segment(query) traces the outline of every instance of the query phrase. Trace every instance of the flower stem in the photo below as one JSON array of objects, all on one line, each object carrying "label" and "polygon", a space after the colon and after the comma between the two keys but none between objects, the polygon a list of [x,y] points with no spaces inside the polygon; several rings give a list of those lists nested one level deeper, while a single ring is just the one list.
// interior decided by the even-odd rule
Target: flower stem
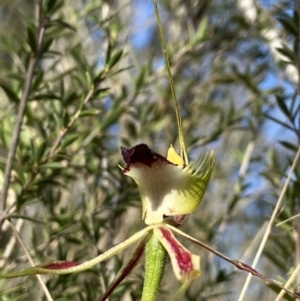
[{"label": "flower stem", "polygon": [[166,43],[164,35],[161,21],[158,8],[157,1],[158,0],[153,0],[153,3],[156,17],[159,30],[160,37],[162,45],[162,48],[164,56],[170,84],[171,91],[173,99],[173,103],[175,108],[177,122],[179,139],[180,145],[180,154],[182,158],[184,161],[185,165],[188,165],[188,160],[185,142],[184,139],[183,129],[182,125],[182,121],[179,108],[178,100],[176,94],[174,83],[171,72],[170,64],[167,51]]},{"label": "flower stem", "polygon": [[157,296],[160,284],[162,280],[164,269],[165,264],[166,252],[164,248],[158,240],[153,234],[147,243],[146,248],[146,253],[145,274],[144,283],[142,296],[141,301],[155,301]]}]

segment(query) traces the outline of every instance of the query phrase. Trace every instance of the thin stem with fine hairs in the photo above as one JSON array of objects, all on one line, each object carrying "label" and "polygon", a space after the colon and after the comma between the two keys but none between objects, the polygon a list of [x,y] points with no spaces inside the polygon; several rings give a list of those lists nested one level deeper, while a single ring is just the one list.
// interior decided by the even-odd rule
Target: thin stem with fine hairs
[{"label": "thin stem with fine hairs", "polygon": [[157,0],[153,0],[154,7],[158,25],[162,47],[163,52],[168,74],[173,101],[175,109],[177,122],[179,139],[180,145],[180,152],[186,166],[188,164],[188,160],[186,148],[184,138],[182,123],[181,117],[179,111],[179,106],[175,90],[174,83],[171,72],[170,65],[167,52],[166,44],[164,35],[161,21],[157,4]]}]

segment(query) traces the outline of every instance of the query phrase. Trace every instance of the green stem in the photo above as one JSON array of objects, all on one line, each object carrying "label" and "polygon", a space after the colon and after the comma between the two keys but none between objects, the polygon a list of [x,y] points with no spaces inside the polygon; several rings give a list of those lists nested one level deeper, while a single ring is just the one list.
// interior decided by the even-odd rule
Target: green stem
[{"label": "green stem", "polygon": [[171,91],[173,99],[173,103],[175,108],[177,122],[179,139],[180,145],[180,154],[184,161],[185,165],[189,164],[188,163],[188,160],[186,148],[184,138],[182,123],[182,121],[180,113],[179,106],[176,94],[174,83],[171,72],[166,45],[166,43],[164,35],[160,17],[158,8],[157,4],[157,0],[153,0],[154,7],[158,26],[161,40],[164,57],[166,64],[167,71],[170,84]]},{"label": "green stem", "polygon": [[158,240],[153,234],[147,243],[146,248],[146,252],[145,274],[143,290],[142,297],[141,301],[155,301],[157,296],[160,284],[162,280],[164,270],[166,254],[166,250],[164,248]]}]

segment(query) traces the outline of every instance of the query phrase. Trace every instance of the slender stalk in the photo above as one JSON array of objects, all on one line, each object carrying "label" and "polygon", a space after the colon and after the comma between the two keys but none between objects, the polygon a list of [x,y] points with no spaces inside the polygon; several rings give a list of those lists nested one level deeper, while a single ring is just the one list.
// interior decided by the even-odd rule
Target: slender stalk
[{"label": "slender stalk", "polygon": [[188,163],[188,160],[186,148],[184,138],[182,123],[182,120],[180,114],[179,106],[174,86],[174,82],[172,76],[167,51],[165,39],[162,26],[158,8],[157,4],[157,0],[153,0],[154,7],[158,25],[162,47],[163,52],[166,65],[170,84],[171,91],[173,99],[173,103],[175,108],[177,122],[179,139],[180,145],[180,154],[184,161],[185,165],[189,164]]},{"label": "slender stalk", "polygon": [[142,297],[141,301],[155,301],[157,296],[160,284],[161,283],[164,271],[165,261],[166,255],[166,251],[156,237],[153,234],[147,243],[146,248],[146,255],[145,274],[143,290]]},{"label": "slender stalk", "polygon": [[[166,251],[156,237],[153,234],[147,243],[146,248],[146,255],[145,274],[143,290],[142,297],[141,301],[155,301],[163,275],[166,255]],[[157,0],[153,0],[154,7],[162,45],[162,48],[167,69],[174,106],[175,108],[177,123],[180,146],[180,154],[183,159],[185,164],[188,164],[188,160],[187,155],[182,126],[182,122],[181,117],[179,111],[179,106],[175,91],[173,79],[171,73],[164,35],[161,22],[158,8],[157,4]]]},{"label": "slender stalk", "polygon": [[[300,145],[296,154],[286,180],[283,187],[276,205],[272,214],[271,218],[269,222],[264,236],[262,240],[254,260],[251,268],[255,268],[259,260],[271,231],[272,228],[276,217],[279,211],[281,204],[283,200],[291,178],[300,156]],[[244,299],[245,295],[250,283],[252,276],[253,275],[249,274],[244,285],[241,293],[239,297],[238,301],[242,301]]]}]

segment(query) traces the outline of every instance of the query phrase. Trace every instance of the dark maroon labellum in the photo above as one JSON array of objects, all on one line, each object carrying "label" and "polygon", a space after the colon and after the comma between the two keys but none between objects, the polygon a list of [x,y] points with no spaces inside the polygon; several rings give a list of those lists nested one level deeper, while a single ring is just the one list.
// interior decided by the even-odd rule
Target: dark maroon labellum
[{"label": "dark maroon labellum", "polygon": [[125,148],[126,147],[121,147],[121,150],[124,161],[127,163],[127,168],[126,166],[125,171],[129,170],[129,166],[132,164],[136,163],[140,163],[148,166],[151,167],[152,163],[153,163],[158,160],[168,161],[162,156],[159,154],[154,152],[145,144],[139,144],[129,149]]}]

